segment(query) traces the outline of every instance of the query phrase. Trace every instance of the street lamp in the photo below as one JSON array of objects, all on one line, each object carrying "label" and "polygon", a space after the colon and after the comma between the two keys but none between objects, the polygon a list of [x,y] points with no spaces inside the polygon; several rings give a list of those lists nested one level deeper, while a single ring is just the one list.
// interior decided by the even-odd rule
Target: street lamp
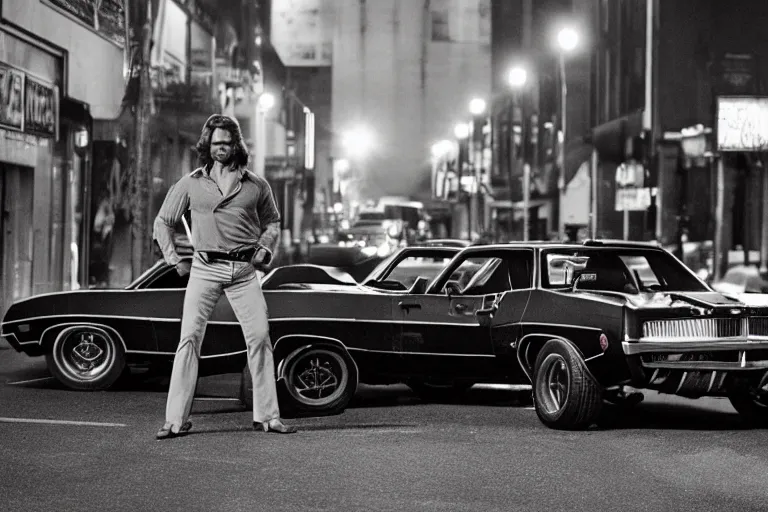
[{"label": "street lamp", "polygon": [[259,107],[262,112],[266,112],[272,109],[276,102],[274,95],[270,93],[263,93],[259,96],[258,103]]},{"label": "street lamp", "polygon": [[355,157],[363,157],[369,152],[373,145],[373,137],[370,131],[364,127],[357,127],[345,133],[342,138],[342,144],[349,155]]},{"label": "street lamp", "polygon": [[470,113],[474,116],[478,116],[482,115],[485,111],[487,106],[485,101],[481,98],[473,98],[469,104],[469,109]]},{"label": "street lamp", "polygon": [[[522,154],[517,155],[516,132],[516,127],[514,123],[517,117],[516,112],[518,108],[520,91],[525,87],[527,80],[527,71],[523,66],[517,65],[509,69],[508,78],[509,85],[512,90],[512,104],[510,112],[510,117],[511,131],[510,135],[512,151],[509,168],[509,176],[510,200],[513,196],[512,191],[514,180],[513,166],[516,166],[518,161],[522,159],[523,173],[523,182],[522,186],[523,200],[523,241],[529,241],[530,221],[529,215],[530,203],[530,168],[526,161],[524,152],[525,144],[521,144]],[[520,133],[521,141],[525,141],[526,134],[524,132],[526,114],[524,112],[519,116],[523,121],[520,128]]]},{"label": "street lamp", "polygon": [[525,85],[527,81],[527,71],[524,67],[520,66],[514,66],[509,70],[508,77],[508,82],[510,86],[513,90],[519,89]]},{"label": "street lamp", "polygon": [[470,128],[467,123],[457,123],[454,128],[454,134],[457,139],[461,140],[469,138]]},{"label": "street lamp", "polygon": [[558,137],[558,141],[560,149],[558,156],[559,178],[558,176],[559,204],[558,235],[560,240],[565,239],[565,216],[563,212],[566,185],[565,180],[565,162],[567,106],[567,84],[565,64],[565,55],[575,50],[579,43],[579,36],[577,31],[571,27],[561,27],[557,33],[556,37],[558,49],[558,54],[560,89],[560,105],[559,103],[561,129]]}]

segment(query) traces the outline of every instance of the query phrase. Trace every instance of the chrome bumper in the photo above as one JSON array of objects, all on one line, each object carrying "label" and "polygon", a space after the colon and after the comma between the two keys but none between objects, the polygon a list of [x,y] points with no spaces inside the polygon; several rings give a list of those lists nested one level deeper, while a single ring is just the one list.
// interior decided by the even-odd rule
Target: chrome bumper
[{"label": "chrome bumper", "polygon": [[758,337],[703,338],[666,340],[649,338],[638,340],[623,341],[622,346],[625,355],[661,354],[673,354],[707,352],[738,351],[738,361],[652,361],[643,361],[642,366],[646,368],[659,369],[674,369],[706,371],[768,369],[768,360],[754,361],[747,361],[745,353],[757,350],[768,350],[768,337]]}]

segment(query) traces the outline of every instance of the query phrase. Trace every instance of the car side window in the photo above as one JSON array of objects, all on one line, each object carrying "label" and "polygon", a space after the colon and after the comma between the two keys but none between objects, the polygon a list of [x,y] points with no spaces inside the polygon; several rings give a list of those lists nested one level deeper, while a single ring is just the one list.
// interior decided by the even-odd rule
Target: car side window
[{"label": "car side window", "polygon": [[189,280],[189,274],[182,276],[179,275],[175,268],[172,267],[167,269],[148,284],[144,289],[185,289]]}]

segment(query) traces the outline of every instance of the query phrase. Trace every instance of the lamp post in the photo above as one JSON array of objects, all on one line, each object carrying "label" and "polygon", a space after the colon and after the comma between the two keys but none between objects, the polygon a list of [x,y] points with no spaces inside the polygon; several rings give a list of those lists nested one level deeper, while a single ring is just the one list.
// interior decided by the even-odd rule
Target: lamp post
[{"label": "lamp post", "polygon": [[[485,149],[483,128],[487,106],[486,101],[481,98],[473,98],[469,103],[469,111],[472,116],[472,120],[470,124],[470,135],[469,140],[471,169],[473,173],[473,188],[470,198],[470,214],[469,239],[472,240],[472,224],[471,219],[474,217],[479,232],[481,228],[479,205],[480,186],[483,169],[484,149]],[[479,152],[477,141],[480,137]],[[479,136],[477,132],[479,126]]]},{"label": "lamp post", "polygon": [[[508,83],[512,91],[512,106],[510,118],[510,134],[511,150],[509,172],[510,202],[512,199],[514,174],[513,169],[521,159],[523,167],[523,240],[528,242],[530,229],[530,218],[529,214],[530,204],[530,167],[526,161],[524,148],[525,136],[524,130],[525,122],[521,122],[520,138],[521,142],[521,155],[517,154],[515,122],[518,116],[516,115],[520,99],[519,95],[523,90],[527,82],[527,70],[518,64],[510,69],[508,75]],[[521,114],[520,119],[524,120],[525,116]]]},{"label": "lamp post", "polygon": [[563,209],[566,185],[565,180],[565,160],[567,120],[567,83],[565,63],[565,55],[573,51],[578,46],[579,40],[578,34],[572,27],[563,27],[557,33],[558,59],[558,63],[560,86],[560,100],[559,104],[560,116],[560,133],[558,139],[560,147],[558,158],[558,169],[559,173],[558,182],[559,195],[558,220],[558,235],[561,241],[565,236],[565,218]]},{"label": "lamp post", "polygon": [[[458,187],[456,201],[461,203],[463,195],[463,186],[462,182],[463,178],[464,165],[468,152],[467,144],[470,133],[470,124],[465,123],[457,123],[454,127],[454,135],[457,140],[458,150],[457,159],[457,175]],[[468,214],[468,239],[471,240],[471,211]],[[456,232],[454,231],[453,236],[460,239],[460,231]]]}]

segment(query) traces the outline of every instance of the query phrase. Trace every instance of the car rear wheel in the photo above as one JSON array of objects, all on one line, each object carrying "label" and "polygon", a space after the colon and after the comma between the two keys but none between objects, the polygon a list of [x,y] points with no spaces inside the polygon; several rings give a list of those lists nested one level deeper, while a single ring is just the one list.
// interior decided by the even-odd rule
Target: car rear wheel
[{"label": "car rear wheel", "polygon": [[[309,346],[298,349],[287,356],[282,362],[282,378],[278,383],[278,395],[280,399],[281,413],[308,415],[327,415],[341,413],[353,398],[357,385],[356,369],[350,356],[335,347],[325,346]],[[246,364],[241,379],[240,400],[248,410],[252,410],[253,403],[251,374]]]},{"label": "car rear wheel", "polygon": [[429,402],[442,402],[454,400],[473,386],[474,382],[443,381],[419,379],[410,379],[405,383],[423,400]]},{"label": "car rear wheel", "polygon": [[586,370],[579,354],[568,343],[558,340],[551,340],[544,345],[536,360],[533,389],[534,403],[537,414],[541,421],[550,428],[573,430],[588,428],[597,418],[602,404],[602,393],[600,387]]},{"label": "car rear wheel", "polygon": [[731,390],[728,395],[729,400],[738,413],[746,422],[752,426],[761,427],[768,427],[768,373],[762,377],[758,385],[752,389],[742,387]]},{"label": "car rear wheel", "polygon": [[87,326],[76,326],[64,329],[57,337],[50,351],[46,353],[46,362],[49,370],[55,378],[69,388],[77,390],[104,390],[112,386],[122,375],[126,365],[124,348],[105,330],[97,327]]}]

